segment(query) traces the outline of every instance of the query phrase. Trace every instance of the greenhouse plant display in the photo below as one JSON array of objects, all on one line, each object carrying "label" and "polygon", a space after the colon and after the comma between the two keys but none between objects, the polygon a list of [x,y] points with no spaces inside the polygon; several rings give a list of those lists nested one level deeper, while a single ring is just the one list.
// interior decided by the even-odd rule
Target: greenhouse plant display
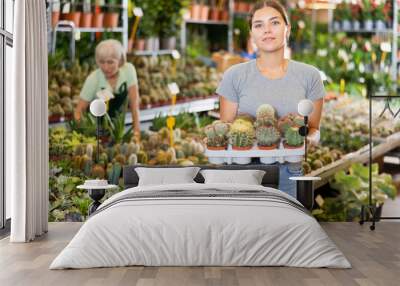
[{"label": "greenhouse plant display", "polygon": [[[369,170],[368,166],[364,166],[360,163],[356,163],[351,166],[348,173],[342,170],[336,173],[330,183],[331,187],[339,192],[339,196],[332,198],[330,197],[323,200],[317,199],[320,208],[313,210],[313,214],[318,219],[322,221],[351,221],[359,219],[361,205],[368,203],[369,175]],[[378,165],[373,163],[372,191],[373,203],[381,207],[386,199],[395,199],[397,191],[393,184],[392,177],[388,174],[379,174]]]}]

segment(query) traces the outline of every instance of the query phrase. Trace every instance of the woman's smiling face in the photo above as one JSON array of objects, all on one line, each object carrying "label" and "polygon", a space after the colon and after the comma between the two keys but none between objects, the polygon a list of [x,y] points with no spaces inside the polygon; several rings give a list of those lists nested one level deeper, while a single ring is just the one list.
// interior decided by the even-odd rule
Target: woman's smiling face
[{"label": "woman's smiling face", "polygon": [[265,7],[256,11],[253,16],[251,30],[251,35],[256,45],[260,51],[267,52],[274,52],[283,48],[285,45],[290,32],[290,25],[286,24],[284,19],[280,13],[275,9],[271,7]]}]

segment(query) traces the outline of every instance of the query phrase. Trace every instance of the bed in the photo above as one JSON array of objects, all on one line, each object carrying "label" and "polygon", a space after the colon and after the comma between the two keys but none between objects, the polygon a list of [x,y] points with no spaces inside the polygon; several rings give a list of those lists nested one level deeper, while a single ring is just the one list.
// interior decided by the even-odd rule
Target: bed
[{"label": "bed", "polygon": [[[99,208],[85,223],[72,240],[50,265],[50,269],[112,267],[138,265],[151,266],[272,266],[350,268],[350,264],[343,254],[330,239],[318,223],[301,203],[276,189],[279,179],[279,170],[277,166],[269,165],[255,165],[241,166],[229,165],[227,166],[197,166],[203,173],[198,172],[192,183],[139,185],[139,166],[129,166],[124,168],[124,181],[126,189],[105,201]],[[253,170],[265,171],[260,179],[261,185],[250,184],[204,182],[204,170],[238,170],[243,173]],[[166,169],[158,168],[158,171],[167,172],[171,166]]]}]

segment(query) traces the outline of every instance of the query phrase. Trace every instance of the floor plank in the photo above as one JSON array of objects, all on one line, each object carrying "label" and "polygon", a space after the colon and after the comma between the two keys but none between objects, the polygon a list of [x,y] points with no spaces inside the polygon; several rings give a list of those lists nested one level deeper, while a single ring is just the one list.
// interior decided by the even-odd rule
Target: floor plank
[{"label": "floor plank", "polygon": [[86,286],[95,285],[175,286],[215,286],[219,285],[236,286],[296,285],[315,286],[324,285],[385,286],[398,285],[397,277],[400,272],[400,223],[383,221],[378,223],[375,232],[369,231],[369,223],[362,226],[355,223],[320,223],[330,237],[344,253],[352,264],[353,269],[315,269],[280,267],[127,267],[75,270],[67,270],[49,271],[48,267],[57,254],[63,249],[80,228],[81,223],[50,223],[49,233],[31,243],[9,243],[8,238],[0,240],[0,286],[34,285],[52,285],[63,286],[82,285]]}]

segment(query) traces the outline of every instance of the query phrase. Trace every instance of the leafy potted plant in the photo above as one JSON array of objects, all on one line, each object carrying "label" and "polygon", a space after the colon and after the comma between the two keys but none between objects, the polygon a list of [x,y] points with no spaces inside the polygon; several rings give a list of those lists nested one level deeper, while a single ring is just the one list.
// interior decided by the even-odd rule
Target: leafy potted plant
[{"label": "leafy potted plant", "polygon": [[365,30],[369,31],[373,29],[373,8],[370,0],[362,0],[362,18]]},{"label": "leafy potted plant", "polygon": [[341,26],[342,24],[342,29],[346,31],[351,29],[351,22],[352,18],[350,6],[348,3],[344,2],[338,5],[342,5],[342,21]]},{"label": "leafy potted plant", "polygon": [[80,21],[80,27],[82,27],[86,28],[91,27],[92,23],[92,19],[93,15],[92,10],[91,0],[84,0],[82,4],[82,13]]},{"label": "leafy potted plant", "polygon": [[[361,206],[369,203],[369,167],[358,163],[353,163],[350,167],[348,172],[341,170],[336,173],[330,183],[330,187],[338,191],[338,196],[334,198],[324,198],[322,205],[320,202],[320,208],[313,211],[313,215],[318,219],[322,221],[351,221],[359,219]],[[389,199],[395,199],[397,194],[397,190],[390,175],[385,173],[379,174],[378,164],[372,164],[372,204],[377,205],[377,219],[379,219],[385,200]]]},{"label": "leafy potted plant", "polygon": [[106,7],[106,11],[104,15],[104,27],[109,28],[114,28],[118,26],[119,13],[120,9],[118,2],[118,0],[108,0],[107,3]]},{"label": "leafy potted plant", "polygon": [[360,23],[361,11],[361,7],[359,3],[350,4],[351,9],[352,23],[353,29],[356,31],[360,30]]},{"label": "leafy potted plant", "polygon": [[161,49],[166,49],[171,50],[175,49],[176,45],[176,36],[180,27],[182,19],[182,15],[183,9],[187,8],[190,2],[186,0],[183,1],[179,0],[161,0],[157,3],[160,8],[160,11],[157,16],[157,20],[159,32],[158,33],[160,37],[161,41]]},{"label": "leafy potted plant", "polygon": [[340,4],[338,4],[335,9],[334,11],[333,18],[334,18],[333,23],[333,29],[337,31],[340,30],[341,26],[342,18],[343,20],[342,13],[342,5]]},{"label": "leafy potted plant", "polygon": [[75,27],[79,27],[80,23],[81,12],[79,9],[79,4],[77,0],[72,0],[64,4],[63,11],[67,13],[62,14],[62,19],[73,22],[75,26]]},{"label": "leafy potted plant", "polygon": [[373,14],[374,26],[375,24],[375,29],[379,31],[384,30],[386,29],[386,25],[385,20],[386,20],[384,11],[385,5],[385,3],[375,4],[375,1],[373,5],[374,9]]},{"label": "leafy potted plant", "polygon": [[104,13],[103,11],[105,10],[104,7],[104,0],[95,0],[95,3],[93,7],[93,13],[91,27],[96,28],[101,28],[103,27]]}]

